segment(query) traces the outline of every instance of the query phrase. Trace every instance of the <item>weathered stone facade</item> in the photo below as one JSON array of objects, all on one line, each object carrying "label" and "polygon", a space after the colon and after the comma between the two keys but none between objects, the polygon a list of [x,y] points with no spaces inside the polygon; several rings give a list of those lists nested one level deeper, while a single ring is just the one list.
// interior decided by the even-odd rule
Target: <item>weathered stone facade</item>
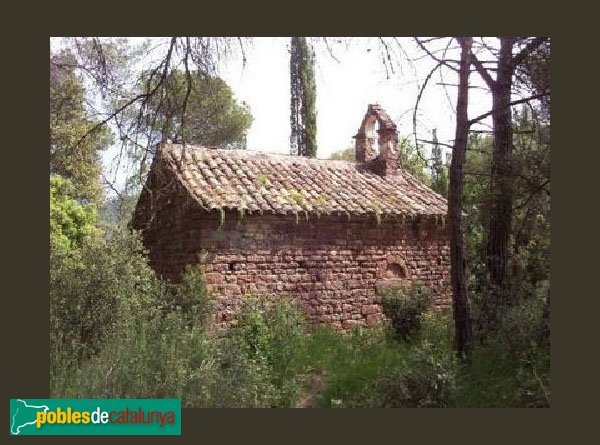
[{"label": "weathered stone facade", "polygon": [[[336,328],[347,329],[357,325],[375,325],[384,317],[376,295],[377,287],[393,280],[418,281],[431,289],[437,297],[436,304],[447,304],[450,296],[448,232],[443,220],[443,198],[433,195],[436,211],[403,211],[391,209],[388,213],[336,211],[250,212],[204,204],[204,195],[195,196],[180,170],[166,166],[159,158],[152,170],[135,212],[133,227],[142,230],[144,242],[149,249],[151,263],[159,275],[177,282],[187,264],[197,264],[204,269],[208,290],[219,299],[217,318],[220,323],[231,323],[241,298],[248,293],[288,295],[299,301],[312,321],[330,323]],[[373,157],[365,135],[375,120],[367,116],[357,136],[357,155],[370,158],[358,163],[356,169],[377,169],[378,181],[382,181],[381,176],[390,175],[390,181],[397,181],[398,166],[387,154],[387,149],[380,150],[381,157]],[[395,126],[380,124],[380,144],[390,144],[389,150],[395,157]],[[403,194],[413,193],[411,187],[420,188],[411,199],[430,192],[412,183],[399,182]],[[296,203],[307,208],[312,198],[318,203],[320,198],[306,193],[306,201]],[[233,163],[231,176],[243,176],[242,168]],[[339,195],[352,193],[351,185],[339,188]],[[207,195],[220,197],[218,188],[202,192]],[[211,169],[216,175],[225,168],[216,164]],[[382,112],[374,107],[373,117],[380,118]],[[213,162],[196,157],[193,163]],[[254,174],[262,184],[262,173]],[[199,174],[192,172],[187,177],[194,178]],[[354,167],[348,173],[356,174]]]}]

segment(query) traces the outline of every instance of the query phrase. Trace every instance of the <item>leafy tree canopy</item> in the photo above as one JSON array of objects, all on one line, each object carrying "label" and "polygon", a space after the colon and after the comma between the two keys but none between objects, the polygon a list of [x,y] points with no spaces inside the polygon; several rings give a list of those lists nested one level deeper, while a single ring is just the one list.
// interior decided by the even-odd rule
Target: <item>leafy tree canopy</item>
[{"label": "leafy tree canopy", "polygon": [[[401,169],[411,174],[427,185],[433,186],[431,178],[428,173],[426,160],[421,157],[408,138],[403,138],[399,143],[399,160],[401,164]],[[334,160],[340,160],[356,162],[355,146],[351,146],[341,150],[337,151],[331,154],[329,159]],[[447,186],[448,179],[446,166],[441,166],[442,173],[440,179],[440,189]]]},{"label": "leafy tree canopy", "polygon": [[84,204],[76,200],[76,189],[74,185],[70,180],[54,174],[50,176],[50,237],[51,245],[63,252],[67,253],[73,248],[81,245],[86,238],[93,236],[99,232],[95,225],[97,215],[96,206],[92,203]]},{"label": "leafy tree canopy", "polygon": [[400,140],[399,147],[399,153],[401,165],[401,169],[411,174],[425,184],[430,186],[431,180],[426,172],[427,164],[426,160],[420,156],[418,152],[408,138],[404,138]]},{"label": "leafy tree canopy", "polygon": [[[162,137],[173,141],[214,146],[231,149],[246,149],[246,134],[253,120],[248,106],[237,102],[231,89],[224,80],[216,76],[205,75],[198,71],[187,73],[180,71],[173,71],[163,80],[167,85],[160,97],[152,97],[149,107],[148,123],[152,129],[161,133]],[[158,81],[148,81],[145,86],[151,91]],[[151,75],[147,72],[146,77]]]},{"label": "leafy tree canopy", "polygon": [[350,146],[350,147],[335,152],[330,155],[329,159],[334,160],[341,160],[355,162],[356,158],[355,148],[354,146]]},{"label": "leafy tree canopy", "polygon": [[101,171],[101,164],[98,151],[108,147],[112,140],[111,132],[105,125],[93,130],[98,122],[90,117],[85,105],[85,88],[75,72],[75,63],[71,54],[67,52],[63,52],[51,56],[50,71],[50,172],[70,179],[75,186],[76,197],[96,202],[102,201],[102,189],[100,181]]}]

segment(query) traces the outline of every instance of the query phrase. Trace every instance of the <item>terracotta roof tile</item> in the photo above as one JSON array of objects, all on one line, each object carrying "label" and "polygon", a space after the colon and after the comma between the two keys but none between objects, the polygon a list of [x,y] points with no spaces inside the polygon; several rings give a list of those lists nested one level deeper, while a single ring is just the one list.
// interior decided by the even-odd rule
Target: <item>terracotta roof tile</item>
[{"label": "terracotta roof tile", "polygon": [[447,201],[411,175],[401,170],[395,174],[383,176],[367,171],[359,164],[345,161],[312,159],[294,156],[269,154],[238,150],[224,150],[201,147],[169,144],[161,147],[159,156],[166,160],[166,164],[176,173],[182,183],[203,209],[210,210],[216,209],[247,210],[254,212],[295,213],[302,212],[323,214],[344,213],[353,215],[376,214],[389,216],[412,215],[446,215]]}]

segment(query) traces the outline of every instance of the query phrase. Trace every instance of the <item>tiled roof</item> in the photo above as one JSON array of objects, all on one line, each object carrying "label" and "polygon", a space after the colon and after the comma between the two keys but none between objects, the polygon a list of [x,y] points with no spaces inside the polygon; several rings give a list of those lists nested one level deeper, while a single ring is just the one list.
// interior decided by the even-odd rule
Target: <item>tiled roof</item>
[{"label": "tiled roof", "polygon": [[250,212],[270,212],[280,214],[336,214],[396,216],[405,215],[446,215],[447,201],[408,173],[401,171],[393,175],[381,176],[365,170],[364,165],[345,161],[311,159],[297,156],[266,154],[241,150],[224,150],[187,145],[184,150],[181,145],[165,144],[159,150],[160,158],[166,160],[166,165],[176,173],[181,182],[201,207],[207,210],[217,209]]}]

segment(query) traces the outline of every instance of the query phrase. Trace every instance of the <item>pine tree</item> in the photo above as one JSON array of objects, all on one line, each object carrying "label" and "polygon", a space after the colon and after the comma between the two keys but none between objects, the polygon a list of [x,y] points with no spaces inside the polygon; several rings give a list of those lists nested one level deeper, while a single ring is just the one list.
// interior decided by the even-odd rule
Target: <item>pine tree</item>
[{"label": "pine tree", "polygon": [[290,52],[290,76],[291,110],[290,120],[291,124],[291,153],[300,156],[315,157],[317,152],[316,135],[316,86],[314,72],[314,54],[305,37],[292,37]]},{"label": "pine tree", "polygon": [[86,108],[85,102],[86,91],[83,83],[73,67],[75,61],[71,52],[66,51],[50,55],[50,173],[59,175],[72,182],[75,188],[75,198],[98,203],[102,201],[103,195],[101,180],[102,164],[101,166],[100,152],[108,147],[112,141],[111,131],[105,126],[97,127],[98,121],[91,117]]}]

